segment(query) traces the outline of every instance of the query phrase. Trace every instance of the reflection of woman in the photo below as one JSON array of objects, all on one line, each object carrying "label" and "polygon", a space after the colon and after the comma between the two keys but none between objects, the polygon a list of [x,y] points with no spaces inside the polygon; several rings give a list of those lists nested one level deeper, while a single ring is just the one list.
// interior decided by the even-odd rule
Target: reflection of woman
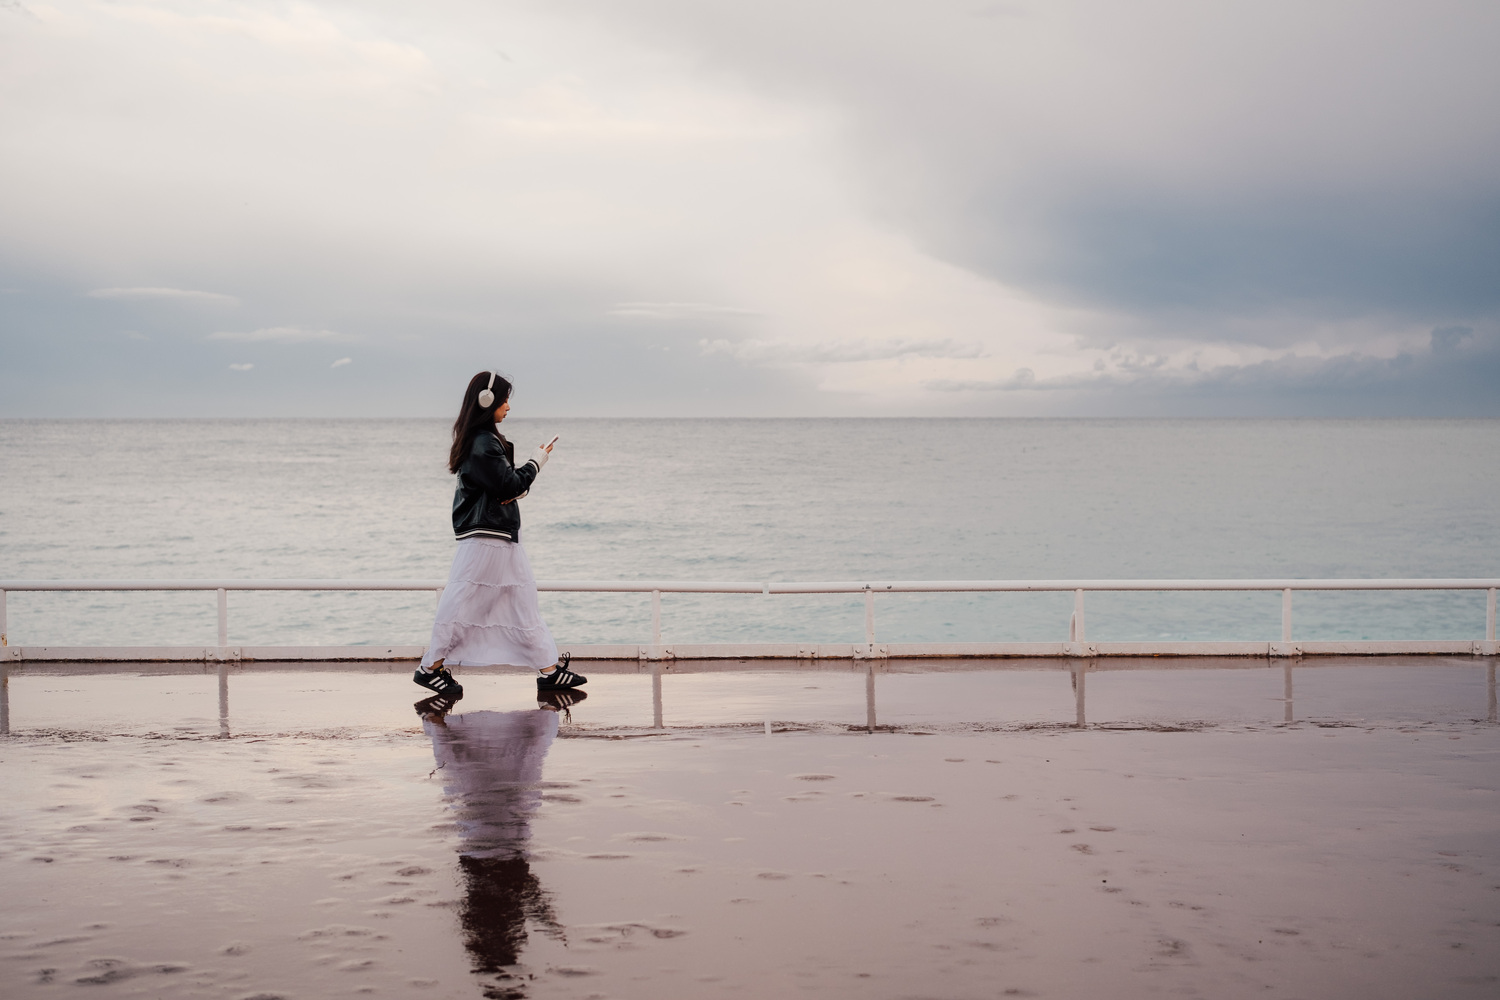
[{"label": "reflection of woman", "polygon": [[501,985],[486,987],[485,996],[505,1000],[525,996],[511,970],[527,940],[527,919],[552,936],[562,936],[548,899],[525,859],[530,819],[539,804],[543,760],[558,728],[558,715],[554,711],[478,712],[447,718],[437,711],[424,715],[424,727],[433,741],[434,754],[462,836],[459,860],[467,894],[459,917],[476,973],[498,976]]},{"label": "reflection of woman", "polygon": [[517,501],[526,494],[547,461],[555,440],[537,448],[527,461],[516,467],[513,446],[498,430],[510,409],[511,383],[494,372],[482,372],[471,378],[454,428],[448,468],[459,477],[453,505],[453,524],[458,543],[448,582],[440,598],[430,643],[413,681],[447,697],[462,697],[462,690],[449,671],[450,666],[503,664],[538,668],[538,690],[567,689],[584,683],[587,679],[569,670],[566,656],[559,662],[556,644],[540,614],[534,576],[520,537],[520,515]]}]

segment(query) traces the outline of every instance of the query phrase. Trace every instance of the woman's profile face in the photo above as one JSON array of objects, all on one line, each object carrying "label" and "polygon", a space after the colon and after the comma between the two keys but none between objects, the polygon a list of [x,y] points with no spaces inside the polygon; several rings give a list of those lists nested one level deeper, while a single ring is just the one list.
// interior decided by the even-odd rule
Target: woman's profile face
[{"label": "woman's profile face", "polygon": [[510,410],[510,404],[508,399],[496,407],[494,413],[494,421],[497,425],[503,420]]}]

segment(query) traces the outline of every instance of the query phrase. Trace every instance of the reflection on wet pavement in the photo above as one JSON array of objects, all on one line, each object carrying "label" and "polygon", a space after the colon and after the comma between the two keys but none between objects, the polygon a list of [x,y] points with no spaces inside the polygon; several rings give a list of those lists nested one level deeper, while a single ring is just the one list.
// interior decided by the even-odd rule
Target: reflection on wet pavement
[{"label": "reflection on wet pavement", "polygon": [[[478,711],[450,718],[438,713],[424,715],[424,727],[432,741],[436,766],[457,819],[459,862],[465,894],[459,917],[475,972],[495,977],[484,985],[484,996],[503,1000],[527,995],[515,968],[528,936],[528,920],[554,938],[564,937],[549,901],[527,861],[531,819],[542,799],[541,783],[543,762],[559,726],[557,713],[541,708],[531,711],[509,712]],[[547,708],[563,699],[548,699]]]},{"label": "reflection on wet pavement", "polygon": [[525,674],[468,672],[462,703],[414,714],[409,673],[378,668],[49,670],[11,668],[6,710],[13,734],[0,743],[0,884],[0,994],[8,997],[486,997],[941,996],[1493,996],[1500,980],[1500,726],[1496,726],[1493,660],[1429,659],[1235,664],[1222,668],[1096,663],[903,671],[861,663],[769,672],[678,664],[590,672],[589,699],[538,705]]}]

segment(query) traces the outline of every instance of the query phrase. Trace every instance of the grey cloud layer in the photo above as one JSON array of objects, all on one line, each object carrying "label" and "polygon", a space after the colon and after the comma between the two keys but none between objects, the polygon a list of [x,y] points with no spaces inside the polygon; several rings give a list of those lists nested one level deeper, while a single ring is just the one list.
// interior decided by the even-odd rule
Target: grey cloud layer
[{"label": "grey cloud layer", "polygon": [[1069,304],[1180,318],[1187,312],[1206,340],[1216,316],[1300,311],[1310,318],[1384,314],[1423,323],[1500,312],[1500,116],[1493,112],[1500,72],[1491,44],[1500,34],[1500,7],[1489,3],[1313,2],[1295,5],[1175,0],[1135,3],[822,2],[704,3],[697,0],[582,0],[625,27],[694,48],[710,71],[742,76],[790,100],[833,100],[847,113],[861,156],[849,169],[862,179],[870,203],[954,262]]},{"label": "grey cloud layer", "polygon": [[286,343],[310,341],[348,341],[358,339],[351,335],[330,330],[284,326],[263,328],[249,331],[217,331],[209,334],[203,339],[210,340],[248,342],[275,342]]},{"label": "grey cloud layer", "polygon": [[124,288],[97,288],[87,292],[88,298],[123,300],[182,300],[214,303],[228,305],[237,305],[241,302],[237,297],[218,293],[195,290],[155,287],[128,287]]},{"label": "grey cloud layer", "polygon": [[1427,349],[1382,358],[1351,352],[1326,358],[1285,356],[1247,365],[1227,365],[1183,371],[1164,371],[1147,364],[1125,372],[1091,373],[1041,380],[1024,368],[1010,378],[979,381],[932,380],[929,389],[946,393],[1027,394],[1065,398],[1081,412],[1137,414],[1274,416],[1280,414],[1327,416],[1347,414],[1390,416],[1410,414],[1437,416],[1496,415],[1496,409],[1473,405],[1500,385],[1500,336],[1478,334],[1467,326],[1433,329]]},{"label": "grey cloud layer", "polygon": [[704,355],[724,354],[748,363],[767,366],[844,364],[905,358],[932,358],[971,359],[983,356],[983,350],[979,345],[962,343],[947,339],[939,340],[882,342],[865,340],[803,344],[753,339],[733,341],[726,338],[700,340],[699,345]]}]

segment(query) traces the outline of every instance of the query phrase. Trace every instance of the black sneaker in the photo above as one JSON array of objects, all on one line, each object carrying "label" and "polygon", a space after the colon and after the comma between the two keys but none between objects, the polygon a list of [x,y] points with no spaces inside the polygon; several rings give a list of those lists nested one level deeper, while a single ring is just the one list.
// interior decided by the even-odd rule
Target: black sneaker
[{"label": "black sneaker", "polygon": [[588,695],[586,691],[569,689],[539,691],[537,697],[538,709],[557,711],[567,716],[571,707],[586,699]]},{"label": "black sneaker", "polygon": [[435,695],[419,701],[414,704],[414,708],[418,716],[433,721],[441,721],[446,714],[452,709],[461,695],[456,696],[448,695]]},{"label": "black sneaker", "polygon": [[444,666],[430,671],[417,670],[413,676],[413,681],[419,685],[426,687],[441,695],[446,695],[456,699],[462,697],[463,689]]},{"label": "black sneaker", "polygon": [[568,669],[571,657],[569,653],[563,653],[556,666],[555,670],[548,674],[539,674],[537,678],[537,685],[538,691],[549,691],[564,690],[577,687],[587,682],[587,678]]}]

